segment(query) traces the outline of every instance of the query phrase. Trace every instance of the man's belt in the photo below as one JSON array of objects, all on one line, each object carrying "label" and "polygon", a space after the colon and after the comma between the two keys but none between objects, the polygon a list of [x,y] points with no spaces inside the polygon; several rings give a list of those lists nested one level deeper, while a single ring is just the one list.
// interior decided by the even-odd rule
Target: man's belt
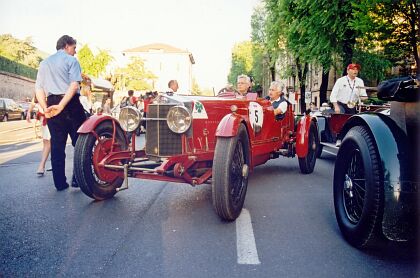
[{"label": "man's belt", "polygon": [[51,94],[46,98],[55,98],[62,99],[64,96],[64,94],[56,95],[58,94]]},{"label": "man's belt", "polygon": [[338,103],[344,106],[344,105],[348,107],[350,109],[354,108],[355,107],[357,103],[356,102],[352,102],[350,101],[346,103],[340,102],[338,100]]}]

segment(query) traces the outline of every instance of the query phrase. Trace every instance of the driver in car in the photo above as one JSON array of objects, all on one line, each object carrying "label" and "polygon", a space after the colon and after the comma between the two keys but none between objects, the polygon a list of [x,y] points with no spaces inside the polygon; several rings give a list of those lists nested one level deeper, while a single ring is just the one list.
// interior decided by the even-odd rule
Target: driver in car
[{"label": "driver in car", "polygon": [[276,118],[276,120],[280,120],[284,118],[285,114],[286,110],[287,112],[288,103],[287,99],[284,96],[284,85],[282,84],[278,81],[273,81],[270,86],[268,96],[271,103],[274,109],[274,114]]},{"label": "driver in car", "polygon": [[237,77],[237,85],[238,97],[245,97],[248,92],[251,85],[251,81],[249,76],[242,74]]}]

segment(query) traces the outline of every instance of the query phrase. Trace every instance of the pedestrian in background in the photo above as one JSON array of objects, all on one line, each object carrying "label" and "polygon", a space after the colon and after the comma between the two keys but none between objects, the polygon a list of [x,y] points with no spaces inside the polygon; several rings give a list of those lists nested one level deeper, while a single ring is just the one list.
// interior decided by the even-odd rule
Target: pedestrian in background
[{"label": "pedestrian in background", "polygon": [[86,115],[86,117],[90,117],[92,115],[93,111],[92,105],[91,98],[90,86],[82,86],[80,90],[80,95],[79,99],[84,109],[84,111]]},{"label": "pedestrian in background", "polygon": [[[68,35],[63,35],[57,42],[56,49],[58,51],[41,62],[38,72],[35,86],[36,88],[36,96],[47,118],[47,122],[51,137],[51,158],[53,177],[56,189],[60,191],[69,187],[65,173],[65,151],[67,139],[69,134],[74,147],[78,137],[77,131],[86,118],[83,107],[80,102],[79,86],[82,79],[80,64],[74,56],[76,52],[76,40]],[[73,174],[72,187],[78,187],[77,183]]]},{"label": "pedestrian in background", "polygon": [[179,86],[177,80],[171,80],[168,82],[168,86],[169,90],[168,92],[173,93],[177,93]]},{"label": "pedestrian in background", "polygon": [[36,173],[38,177],[40,177],[44,176],[45,172],[45,166],[49,156],[51,148],[50,139],[50,133],[47,124],[43,109],[40,106],[36,98],[37,97],[34,97],[28,109],[28,113],[27,114],[26,119],[28,123],[31,123],[31,115],[33,110],[36,105],[38,109],[38,111],[36,117],[36,121],[39,121],[41,126],[41,136],[43,144],[43,147],[41,155],[41,160],[38,166]]},{"label": "pedestrian in background", "polygon": [[107,98],[104,104],[103,109],[103,113],[105,114],[109,114],[110,116],[111,112],[111,99],[109,98]]}]

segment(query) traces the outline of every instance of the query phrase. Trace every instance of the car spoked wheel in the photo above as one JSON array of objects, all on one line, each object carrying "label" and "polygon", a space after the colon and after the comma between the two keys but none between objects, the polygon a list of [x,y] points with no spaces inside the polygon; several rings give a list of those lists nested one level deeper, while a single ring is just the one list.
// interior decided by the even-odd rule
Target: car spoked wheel
[{"label": "car spoked wheel", "polygon": [[366,190],[365,188],[364,169],[361,158],[359,150],[355,150],[351,158],[347,172],[345,175],[343,190],[343,195],[344,207],[348,218],[350,222],[354,224],[358,223],[361,217],[365,200],[365,194]]},{"label": "car spoked wheel", "polygon": [[249,141],[246,129],[243,125],[240,125],[237,136],[228,138],[218,137],[216,145],[213,163],[212,182],[212,198],[214,209],[221,219],[229,221],[233,221],[240,215],[244,202],[246,194],[248,182],[249,148]]},{"label": "car spoked wheel", "polygon": [[[110,198],[116,194],[116,189],[121,187],[123,180],[120,171],[100,167],[99,163],[110,153],[112,145],[113,125],[111,121],[106,121],[99,124],[95,129],[96,137],[93,133],[84,134],[80,134],[75,147],[74,162],[74,167],[76,178],[81,190],[90,197],[96,200],[102,200]],[[115,142],[114,151],[120,151],[129,149],[127,143],[123,130],[117,126]],[[120,166],[122,162],[113,162]]]},{"label": "car spoked wheel", "polygon": [[384,205],[384,196],[383,173],[380,164],[380,158],[375,144],[371,134],[368,129],[362,126],[356,126],[348,131],[344,138],[337,155],[334,171],[334,180],[333,184],[335,213],[338,225],[345,239],[352,245],[359,248],[375,246],[382,237],[381,225],[382,221]]},{"label": "car spoked wheel", "polygon": [[239,207],[243,193],[243,191],[246,187],[248,180],[247,165],[245,165],[245,158],[243,152],[243,145],[241,141],[238,141],[237,145],[236,145],[232,161],[232,166],[230,178],[230,186],[231,184],[230,197],[234,207]]},{"label": "car spoked wheel", "polygon": [[320,144],[316,124],[313,122],[311,122],[310,125],[308,137],[308,151],[306,157],[300,158],[298,158],[300,170],[302,174],[308,174],[313,172],[315,166],[317,155],[318,150],[317,149]]}]

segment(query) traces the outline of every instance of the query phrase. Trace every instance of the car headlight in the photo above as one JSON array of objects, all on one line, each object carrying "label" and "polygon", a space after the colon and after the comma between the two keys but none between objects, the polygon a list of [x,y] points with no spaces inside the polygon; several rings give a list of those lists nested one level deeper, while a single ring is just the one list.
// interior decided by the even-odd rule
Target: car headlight
[{"label": "car headlight", "polygon": [[190,113],[186,107],[182,106],[175,106],[171,108],[170,109],[167,115],[167,123],[170,130],[174,132],[179,134],[183,133],[187,131],[191,125],[192,121],[192,117]]},{"label": "car headlight", "polygon": [[126,107],[122,108],[121,109],[119,115],[119,122],[121,126],[125,131],[130,132],[136,129],[139,125],[142,118],[140,112],[137,108],[129,106]]}]

